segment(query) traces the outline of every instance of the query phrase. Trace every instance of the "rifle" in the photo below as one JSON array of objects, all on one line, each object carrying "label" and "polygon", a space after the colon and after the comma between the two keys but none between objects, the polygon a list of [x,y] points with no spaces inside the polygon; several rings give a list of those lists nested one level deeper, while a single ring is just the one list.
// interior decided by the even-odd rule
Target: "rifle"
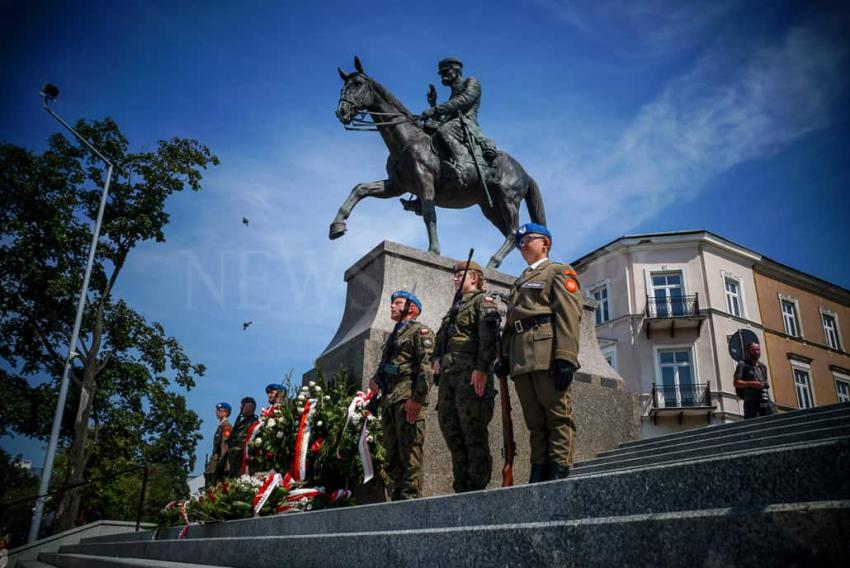
[{"label": "rifle", "polygon": [[[379,365],[374,378],[379,390],[378,395],[373,397],[367,406],[367,410],[373,415],[377,415],[377,410],[381,399],[388,388],[387,376],[385,368],[394,354],[395,348],[395,341],[399,332],[403,326],[412,303],[410,298],[406,298],[404,306],[399,320],[395,325],[386,342]],[[416,285],[414,284],[411,294],[415,294]]]},{"label": "rifle", "polygon": [[[507,376],[507,370],[503,364],[498,365],[501,372],[497,374],[499,381],[499,388],[501,407],[503,442],[502,454],[505,462],[502,471],[502,487],[509,487],[513,485],[513,478],[512,467],[516,453],[516,449],[512,419],[512,411]],[[497,329],[497,362],[502,363],[501,329]],[[504,298],[500,293],[499,297]]]},{"label": "rifle", "polygon": [[[455,324],[461,305],[463,293],[463,288],[468,273],[469,265],[472,259],[475,249],[471,247],[460,284],[454,295],[451,308],[449,312],[447,325],[444,332],[441,337],[441,341],[437,351],[437,357],[440,358],[448,351],[448,341],[453,332],[453,328]],[[434,385],[439,385],[440,374],[435,373],[433,379]]]}]

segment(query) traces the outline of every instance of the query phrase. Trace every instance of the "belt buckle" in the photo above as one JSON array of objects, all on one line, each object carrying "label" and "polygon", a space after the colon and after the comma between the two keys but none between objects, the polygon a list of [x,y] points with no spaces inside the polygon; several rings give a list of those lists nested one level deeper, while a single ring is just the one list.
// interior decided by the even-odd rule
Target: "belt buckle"
[{"label": "belt buckle", "polygon": [[518,320],[514,322],[513,326],[516,333],[521,333],[523,332],[523,328],[522,321]]}]

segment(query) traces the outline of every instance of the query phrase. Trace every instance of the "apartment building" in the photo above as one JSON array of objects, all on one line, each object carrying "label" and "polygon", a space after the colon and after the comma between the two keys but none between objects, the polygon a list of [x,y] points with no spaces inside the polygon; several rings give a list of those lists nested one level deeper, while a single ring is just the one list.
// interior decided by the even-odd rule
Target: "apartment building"
[{"label": "apartment building", "polygon": [[773,381],[775,401],[781,409],[795,409],[850,401],[850,355],[846,341],[850,339],[850,291],[771,260],[765,258],[754,266],[754,276],[766,342],[767,364]]}]

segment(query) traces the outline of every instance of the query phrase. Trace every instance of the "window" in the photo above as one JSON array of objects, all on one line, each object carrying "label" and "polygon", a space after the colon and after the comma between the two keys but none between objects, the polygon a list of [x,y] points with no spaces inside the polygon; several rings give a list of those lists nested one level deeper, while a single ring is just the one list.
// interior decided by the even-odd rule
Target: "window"
[{"label": "window", "polygon": [[793,371],[799,408],[802,409],[811,408],[814,406],[810,384],[809,371],[800,368],[793,367]]},{"label": "window", "polygon": [[684,296],[682,272],[672,272],[670,273],[654,273],[651,275],[652,287],[657,317],[661,317],[680,316],[685,315],[686,302]]},{"label": "window", "polygon": [[836,378],[835,382],[836,384],[836,389],[838,400],[838,402],[850,402],[850,381],[845,380],[841,380]]},{"label": "window", "polygon": [[838,328],[836,318],[834,315],[821,312],[826,342],[829,347],[840,351],[841,347],[838,334]]},{"label": "window", "polygon": [[616,371],[617,369],[617,360],[616,345],[609,345],[609,346],[602,348],[601,351],[605,359],[612,368]]},{"label": "window", "polygon": [[799,322],[796,303],[793,300],[781,299],[781,306],[784,328],[786,334],[793,337],[800,337],[800,331]]},{"label": "window", "polygon": [[729,277],[724,278],[725,291],[727,306],[727,310],[729,314],[740,317],[742,316],[740,285],[739,281]]},{"label": "window", "polygon": [[599,325],[610,320],[610,312],[608,294],[608,287],[606,283],[590,290],[590,295],[597,303],[595,314],[596,325]]},{"label": "window", "polygon": [[690,348],[669,349],[658,350],[658,363],[660,384],[656,386],[657,394],[657,403],[659,407],[670,407],[693,406],[697,403],[699,398],[696,389],[691,350]]}]

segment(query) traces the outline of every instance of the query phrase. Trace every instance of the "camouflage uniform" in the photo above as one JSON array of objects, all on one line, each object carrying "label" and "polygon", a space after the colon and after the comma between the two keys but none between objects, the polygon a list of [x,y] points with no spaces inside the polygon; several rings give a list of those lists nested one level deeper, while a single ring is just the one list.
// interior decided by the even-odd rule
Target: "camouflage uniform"
[{"label": "camouflage uniform", "polygon": [[[437,335],[437,345],[445,349],[445,353],[438,353],[435,358],[439,359],[441,372],[437,407],[440,427],[452,456],[453,486],[456,493],[484,489],[489,482],[492,470],[492,460],[490,452],[488,426],[493,416],[495,389],[491,367],[496,355],[497,336],[500,317],[494,299],[480,290],[463,293],[455,324],[450,326],[448,314],[444,319]],[[471,380],[472,370],[478,370],[488,374],[484,395],[480,397],[475,393]]]},{"label": "camouflage uniform", "polygon": [[[381,414],[383,430],[383,441],[389,468],[389,474],[392,480],[391,498],[395,500],[416,498],[421,495],[423,446],[425,431],[425,413],[432,377],[431,361],[434,344],[434,334],[428,327],[415,320],[405,322],[396,337],[392,355],[383,369],[388,386],[381,399]],[[414,424],[407,423],[404,406],[408,398],[421,403],[422,407]],[[387,342],[383,350],[390,348]]]},{"label": "camouflage uniform", "polygon": [[575,271],[567,264],[553,262],[547,259],[536,267],[527,269],[515,282],[510,293],[502,344],[503,356],[515,385],[530,435],[532,474],[535,468],[555,464],[570,470],[574,448],[575,424],[572,417],[571,387],[559,392],[553,385],[552,372],[554,359],[568,361],[578,368],[579,326],[582,313],[582,301]]},{"label": "camouflage uniform", "polygon": [[229,469],[228,465],[228,442],[231,436],[232,428],[228,418],[221,420],[214,436],[212,453],[206,466],[204,472],[206,487],[212,487],[228,476]]},{"label": "camouflage uniform", "polygon": [[228,445],[229,477],[239,477],[241,474],[244,446],[251,425],[257,422],[258,418],[256,415],[246,416],[240,414],[233,428],[233,432]]}]

